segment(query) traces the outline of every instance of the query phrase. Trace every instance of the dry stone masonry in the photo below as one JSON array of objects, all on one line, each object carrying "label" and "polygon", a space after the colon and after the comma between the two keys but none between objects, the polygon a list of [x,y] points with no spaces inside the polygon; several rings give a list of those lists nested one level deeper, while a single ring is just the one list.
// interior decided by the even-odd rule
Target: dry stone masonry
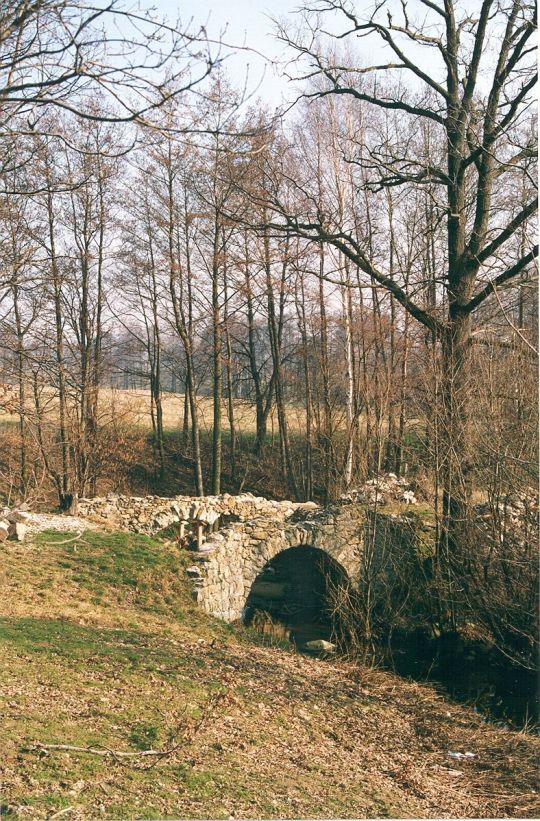
[{"label": "dry stone masonry", "polygon": [[169,498],[154,496],[137,497],[112,494],[106,497],[78,500],[78,515],[89,517],[97,521],[102,520],[121,529],[153,535],[175,524],[199,522],[206,527],[213,526],[222,518],[245,520],[268,516],[285,519],[298,510],[308,510],[318,507],[313,503],[295,503],[287,501],[273,501],[247,493],[234,496],[227,494],[203,497],[181,496]]},{"label": "dry stone masonry", "polygon": [[[428,556],[433,546],[434,531],[431,514],[414,510],[422,491],[394,474],[384,474],[351,491],[334,506],[324,509],[311,502],[303,503],[270,500],[249,494],[200,497],[182,496],[167,498],[154,496],[136,497],[113,494],[79,501],[78,517],[31,513],[21,505],[18,509],[0,509],[0,542],[10,539],[21,541],[44,528],[79,531],[101,526],[151,535],[162,533],[178,538],[180,544],[191,551],[191,561],[186,573],[192,584],[194,597],[208,613],[231,622],[240,618],[254,582],[265,566],[283,551],[307,546],[326,552],[344,571],[354,585],[361,577],[365,541],[374,547],[382,562],[387,561],[388,552],[399,546],[399,555]],[[520,540],[528,529],[538,526],[537,495],[533,491],[524,498],[507,497],[501,501],[501,513],[508,524],[508,536]],[[476,507],[480,525],[493,514],[485,504]]]},{"label": "dry stone masonry", "polygon": [[240,619],[252,584],[265,565],[283,550],[306,545],[325,551],[341,565],[351,579],[357,578],[359,572],[365,519],[365,506],[347,503],[323,510],[314,503],[278,502],[246,494],[235,496],[225,494],[220,496],[163,498],[152,496],[142,498],[112,495],[105,498],[83,499],[79,502],[78,514],[120,528],[153,535],[176,524],[181,539],[193,548],[193,562],[186,572],[193,585],[193,596],[208,613],[229,621]]},{"label": "dry stone masonry", "polygon": [[284,550],[301,546],[311,546],[327,553],[341,565],[351,579],[356,579],[359,575],[363,540],[364,510],[355,504],[328,510],[318,510],[304,515],[298,520],[298,511],[289,517],[260,518],[234,523],[214,534],[193,554],[194,562],[186,572],[193,582],[195,598],[208,613],[228,621],[234,621],[240,618],[252,585],[267,563]]},{"label": "dry stone masonry", "polygon": [[27,523],[30,515],[25,511],[19,509],[11,510],[6,508],[0,512],[0,544],[8,539],[21,542],[24,541],[27,531]]}]

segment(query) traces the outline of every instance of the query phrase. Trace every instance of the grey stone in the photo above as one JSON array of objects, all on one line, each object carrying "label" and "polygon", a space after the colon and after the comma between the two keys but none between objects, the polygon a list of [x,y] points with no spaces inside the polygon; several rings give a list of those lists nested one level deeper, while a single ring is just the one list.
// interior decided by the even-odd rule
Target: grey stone
[{"label": "grey stone", "polygon": [[21,509],[17,509],[12,511],[8,514],[6,518],[9,523],[14,523],[18,522],[22,523],[27,524],[30,519],[30,514],[25,511],[19,510]]},{"label": "grey stone", "polygon": [[[252,584],[265,565],[283,550],[309,544],[337,559],[354,583],[360,573],[364,535],[368,519],[374,512],[366,507],[369,497],[382,492],[392,498],[399,493],[400,498],[409,488],[392,476],[377,482],[368,482],[358,491],[351,491],[343,502],[323,511],[313,503],[297,503],[268,500],[248,494],[200,497],[178,496],[174,498],[110,496],[91,500],[80,499],[79,514],[111,518],[122,529],[153,534],[166,524],[185,521],[185,533],[194,536],[197,521],[202,524],[208,540],[192,553],[192,565],[184,571],[193,586],[194,597],[209,613],[231,620],[239,618]],[[405,526],[401,519],[391,520],[389,515],[377,512],[382,524],[377,530],[382,550],[390,540],[393,545],[399,542],[399,529]],[[239,519],[214,533],[208,533],[209,526],[224,514],[232,514]]]},{"label": "grey stone", "polygon": [[19,542],[23,542],[25,538],[27,531],[27,525],[21,522],[14,522],[9,525],[9,538]]},{"label": "grey stone", "polygon": [[307,642],[302,648],[305,649],[309,652],[320,653],[334,653],[336,650],[336,645],[330,642],[325,640],[320,639]]}]

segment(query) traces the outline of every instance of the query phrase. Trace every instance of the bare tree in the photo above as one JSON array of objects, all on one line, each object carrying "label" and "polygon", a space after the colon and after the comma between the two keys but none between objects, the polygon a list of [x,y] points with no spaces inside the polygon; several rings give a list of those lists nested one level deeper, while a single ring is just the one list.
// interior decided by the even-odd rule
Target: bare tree
[{"label": "bare tree", "polygon": [[[303,7],[304,34],[293,35],[288,27],[280,26],[279,37],[295,52],[300,67],[299,76],[313,83],[303,96],[314,100],[329,95],[348,95],[364,108],[398,112],[401,128],[384,141],[375,141],[349,159],[365,172],[364,187],[374,193],[398,186],[410,191],[430,184],[436,193],[437,219],[445,222],[446,247],[436,262],[437,282],[444,289],[444,317],[440,308],[422,304],[415,292],[416,284],[387,269],[384,256],[374,254],[350,229],[325,213],[323,205],[313,205],[305,178],[297,177],[297,185],[303,197],[303,207],[291,212],[275,197],[273,227],[336,247],[440,341],[443,359],[441,394],[443,415],[441,453],[444,525],[439,557],[440,561],[458,561],[468,510],[474,462],[470,429],[471,343],[474,317],[481,306],[500,289],[518,285],[536,257],[539,249],[514,242],[538,207],[535,194],[521,206],[507,200],[506,193],[509,178],[529,178],[535,155],[534,131],[528,124],[531,96],[536,80],[533,40],[536,16],[533,4],[516,0],[503,7],[490,0],[483,0],[478,17],[472,18],[453,0],[421,0],[422,10],[414,14],[405,2],[398,7],[385,3],[377,5],[372,15],[359,15],[349,0],[323,0]],[[352,37],[379,42],[383,55],[379,65],[356,66],[340,58],[323,44],[325,39]],[[425,121],[435,127],[438,141],[429,155],[415,137]],[[400,74],[394,83],[377,79],[381,72]],[[429,73],[423,67],[422,53],[430,62]]]},{"label": "bare tree", "polygon": [[[168,100],[192,88],[206,78],[220,57],[212,55],[203,28],[196,34],[179,25],[172,25],[148,11],[118,1],[91,3],[84,0],[17,0],[12,4],[4,4],[0,13],[0,72],[1,94],[0,114],[3,129],[10,129],[6,119],[23,114],[31,131],[38,127],[43,110],[52,106],[66,110],[78,117],[123,122],[147,120],[151,112]],[[110,110],[96,110],[89,103],[96,95],[104,97]],[[167,68],[169,73],[165,84],[163,73]]]}]

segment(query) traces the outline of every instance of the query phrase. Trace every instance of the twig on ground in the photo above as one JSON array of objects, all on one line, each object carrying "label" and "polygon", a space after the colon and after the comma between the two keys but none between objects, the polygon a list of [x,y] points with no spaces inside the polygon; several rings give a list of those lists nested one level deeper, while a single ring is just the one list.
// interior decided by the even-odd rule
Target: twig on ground
[{"label": "twig on ground", "polygon": [[48,821],[51,821],[72,810],[73,810],[73,806],[70,806],[63,808],[60,810],[49,816],[48,817]]},{"label": "twig on ground", "polygon": [[201,716],[191,727],[187,726],[184,731],[184,737],[177,743],[170,747],[161,750],[123,751],[114,750],[105,746],[94,746],[88,747],[75,745],[37,742],[24,748],[24,751],[47,753],[51,751],[58,751],[80,753],[112,758],[123,764],[128,760],[134,761],[138,759],[147,758],[156,759],[149,765],[148,769],[156,764],[158,760],[171,755],[193,740],[196,735],[214,714],[217,707],[225,701],[229,694],[229,689],[223,689],[209,699],[206,708]]},{"label": "twig on ground", "polygon": [[134,752],[117,751],[106,747],[88,747],[65,744],[47,744],[38,742],[25,748],[26,751],[35,752],[63,751],[74,752],[103,756],[110,756],[116,758],[134,758],[148,756],[155,756],[166,755],[174,749],[166,750],[146,750]]},{"label": "twig on ground", "polygon": [[64,540],[48,542],[42,542],[41,544],[48,546],[53,546],[62,545],[74,542],[80,539],[84,531],[81,531],[75,536]]}]

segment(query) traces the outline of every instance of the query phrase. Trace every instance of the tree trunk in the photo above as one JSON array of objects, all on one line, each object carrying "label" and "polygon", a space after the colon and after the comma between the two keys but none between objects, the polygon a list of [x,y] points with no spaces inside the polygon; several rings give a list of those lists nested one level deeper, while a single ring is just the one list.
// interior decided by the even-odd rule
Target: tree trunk
[{"label": "tree trunk", "polygon": [[213,426],[212,449],[212,467],[211,490],[212,494],[219,495],[221,490],[222,438],[222,340],[221,315],[219,296],[219,277],[220,227],[216,216],[214,227],[212,272],[212,322],[213,344]]},{"label": "tree trunk", "polygon": [[[268,321],[274,376],[274,389],[280,434],[280,443],[282,462],[282,469],[285,481],[291,492],[294,499],[298,499],[298,491],[291,454],[283,390],[281,358],[281,321],[278,326],[276,314],[271,268],[269,238],[265,231],[264,238],[264,255],[268,308]],[[284,260],[282,267],[282,277],[283,279],[286,264]]]},{"label": "tree trunk", "polygon": [[64,510],[69,507],[72,497],[70,483],[70,465],[67,426],[67,398],[64,347],[63,330],[64,321],[62,308],[61,277],[57,262],[55,235],[55,225],[54,208],[51,188],[47,193],[48,221],[48,228],[50,247],[50,256],[55,318],[55,356],[57,368],[58,386],[58,398],[59,430],[61,454],[61,477],[57,485],[60,509]]},{"label": "tree trunk", "polygon": [[[266,439],[268,415],[271,407],[271,400],[266,411],[263,395],[259,370],[257,361],[256,342],[256,333],[254,321],[254,315],[253,296],[251,282],[249,253],[247,232],[244,234],[244,256],[246,295],[246,302],[248,326],[248,359],[250,372],[253,382],[256,412],[256,438],[253,452],[256,457],[260,455]],[[272,391],[270,391],[270,399],[272,399]]]}]

